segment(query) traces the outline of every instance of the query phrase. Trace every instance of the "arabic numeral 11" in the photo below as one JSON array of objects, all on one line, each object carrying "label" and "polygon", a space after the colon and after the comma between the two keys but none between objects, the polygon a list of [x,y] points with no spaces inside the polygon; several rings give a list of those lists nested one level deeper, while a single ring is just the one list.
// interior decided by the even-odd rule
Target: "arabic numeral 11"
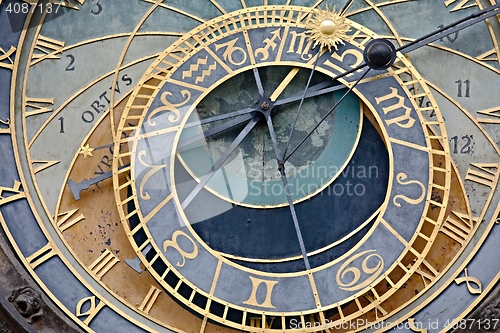
[{"label": "arabic numeral 11", "polygon": [[458,86],[458,92],[457,97],[463,97],[470,98],[470,80],[464,80],[466,81],[459,80],[455,82]]}]

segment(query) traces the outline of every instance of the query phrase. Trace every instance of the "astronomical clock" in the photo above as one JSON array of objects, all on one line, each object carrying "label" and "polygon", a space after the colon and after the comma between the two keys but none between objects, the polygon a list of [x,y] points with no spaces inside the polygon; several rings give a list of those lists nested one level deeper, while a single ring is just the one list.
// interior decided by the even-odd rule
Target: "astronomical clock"
[{"label": "astronomical clock", "polygon": [[500,3],[496,0],[48,0],[38,1],[0,0],[0,226],[19,261],[43,292],[43,298],[54,302],[67,319],[87,332],[414,332],[446,332],[474,325],[484,331],[500,330],[498,318],[466,319],[494,287],[500,276],[499,245],[500,101]]}]

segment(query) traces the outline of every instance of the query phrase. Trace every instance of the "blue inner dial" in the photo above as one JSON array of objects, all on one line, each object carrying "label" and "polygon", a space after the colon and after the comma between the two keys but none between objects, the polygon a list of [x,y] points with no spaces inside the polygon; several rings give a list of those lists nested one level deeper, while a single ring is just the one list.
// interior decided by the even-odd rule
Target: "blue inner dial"
[{"label": "blue inner dial", "polygon": [[[340,175],[354,151],[359,140],[361,120],[360,104],[356,95],[350,94],[333,114],[327,118],[306,142],[303,149],[296,152],[285,165],[293,200],[303,200],[318,193]],[[206,187],[217,195],[236,204],[252,207],[271,207],[287,205],[287,201],[279,171],[275,153],[267,125],[262,120],[250,133],[208,183]],[[250,70],[227,80],[209,93],[196,107],[187,124],[240,110],[255,107],[260,98],[253,72]],[[246,123],[242,123],[218,134],[209,136],[177,151],[181,161],[193,178],[201,179],[227,149]],[[297,96],[296,101],[272,108],[273,123],[279,148],[284,150],[311,70],[302,69],[289,84],[275,103]],[[290,144],[290,148],[294,148],[344,94],[346,90],[342,90],[304,99]],[[258,68],[265,93],[274,91],[293,68],[285,66],[271,66]],[[193,127],[185,128],[180,138],[181,142],[202,132],[207,132],[224,124],[225,120]],[[332,81],[329,77],[320,73],[314,73],[311,83],[312,87],[323,82]]]},{"label": "blue inner dial", "polygon": [[[362,113],[359,99],[353,92],[294,155],[285,166],[298,218],[300,222],[305,246],[312,268],[332,261],[348,251],[368,232],[386,195],[389,173],[389,156],[383,140],[375,127]],[[285,194],[267,125],[263,120],[249,134],[211,180],[184,210],[187,219],[195,232],[214,250],[243,266],[269,272],[291,272],[305,270],[304,263]],[[243,123],[177,151],[174,169],[179,199],[183,201],[247,123]],[[253,106],[259,98],[252,72],[247,71],[223,83],[204,98],[190,117],[190,123]],[[290,144],[292,150],[346,91],[342,90],[306,99]],[[298,101],[275,108],[271,114],[280,150],[284,149],[299,105]],[[265,91],[273,91],[290,70],[287,66],[259,68]],[[311,70],[302,70],[284,92],[282,98],[302,94]],[[213,122],[198,128],[187,127],[181,135],[181,142],[221,125]],[[311,82],[311,87],[330,79],[324,75],[316,72]]]}]

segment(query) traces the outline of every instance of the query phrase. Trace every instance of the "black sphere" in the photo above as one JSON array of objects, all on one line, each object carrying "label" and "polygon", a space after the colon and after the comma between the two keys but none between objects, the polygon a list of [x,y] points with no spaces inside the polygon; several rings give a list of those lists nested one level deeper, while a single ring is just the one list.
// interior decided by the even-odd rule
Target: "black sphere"
[{"label": "black sphere", "polygon": [[396,50],[393,44],[389,41],[385,39],[376,39],[368,43],[365,49],[364,54],[364,59],[366,63],[369,67],[373,69],[380,70],[386,69],[391,66],[394,62],[396,58]]}]

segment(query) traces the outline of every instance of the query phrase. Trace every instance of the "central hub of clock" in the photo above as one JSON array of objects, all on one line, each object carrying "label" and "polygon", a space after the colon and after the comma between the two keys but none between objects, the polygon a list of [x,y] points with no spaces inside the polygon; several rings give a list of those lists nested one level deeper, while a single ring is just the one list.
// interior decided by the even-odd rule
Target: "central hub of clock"
[{"label": "central hub of clock", "polygon": [[261,106],[262,110],[266,111],[270,109],[271,105],[270,106],[270,102],[266,101],[262,103]]},{"label": "central hub of clock", "polygon": [[[188,123],[202,122],[206,119],[249,108],[255,108],[248,117],[234,117],[234,127],[212,136],[208,136],[200,143],[181,149],[179,156],[186,169],[193,177],[200,178],[227,149],[248,122],[252,114],[261,114],[272,119],[279,149],[283,151],[288,141],[308,78],[310,70],[303,69],[291,82],[279,98],[274,102],[265,96],[260,96],[252,69],[231,78],[214,88],[198,104],[191,115]],[[308,147],[295,154],[285,164],[294,202],[305,200],[319,193],[331,184],[347,166],[348,161],[357,145],[361,131],[361,118],[360,103],[356,95],[351,94],[341,105],[338,111],[329,117],[313,134],[307,142]],[[281,179],[271,137],[267,123],[261,119],[258,123],[230,156],[217,174],[207,183],[206,188],[218,197],[238,205],[249,207],[273,208],[287,206],[286,195],[282,188]],[[292,148],[299,143],[314,126],[330,109],[334,101],[339,99],[345,91],[337,91],[304,100],[290,144]],[[271,66],[258,68],[265,92],[271,93],[279,86],[292,68],[285,66]],[[180,139],[181,144],[197,133],[211,133],[221,126],[221,122],[211,122],[194,128],[190,127],[184,130]],[[311,85],[329,81],[328,77],[318,72],[313,77]],[[281,105],[282,100],[295,97],[295,101]]]}]

